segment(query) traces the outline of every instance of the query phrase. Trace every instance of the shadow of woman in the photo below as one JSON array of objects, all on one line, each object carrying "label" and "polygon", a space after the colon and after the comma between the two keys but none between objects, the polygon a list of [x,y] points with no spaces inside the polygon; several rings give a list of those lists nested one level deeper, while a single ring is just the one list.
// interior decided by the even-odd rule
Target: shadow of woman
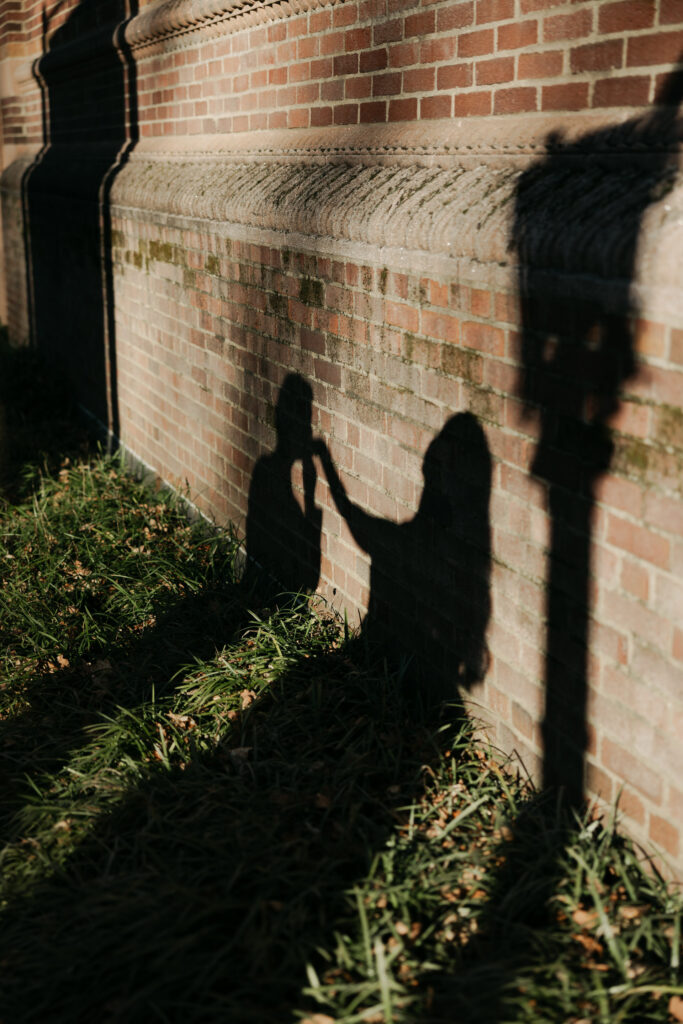
[{"label": "shadow of woman", "polygon": [[490,534],[489,507],[491,483],[491,460],[485,435],[476,418],[470,412],[453,415],[427,449],[423,465],[424,486],[417,512],[411,520],[399,524],[372,515],[350,501],[325,443],[318,440],[313,447],[320,459],[336,506],[358,544],[371,558],[369,608],[362,627],[362,638],[369,649],[385,658],[392,669],[402,672],[412,681],[429,689],[428,700],[456,697],[456,685],[467,688],[484,677],[488,661],[485,635],[490,613]]}]

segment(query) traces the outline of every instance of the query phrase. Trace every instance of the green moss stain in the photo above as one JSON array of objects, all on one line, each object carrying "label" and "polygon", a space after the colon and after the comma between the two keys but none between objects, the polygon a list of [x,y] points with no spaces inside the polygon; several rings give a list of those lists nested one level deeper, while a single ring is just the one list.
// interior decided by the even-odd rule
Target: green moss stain
[{"label": "green moss stain", "polygon": [[151,240],[149,244],[149,256],[150,260],[155,260],[159,262],[174,263],[173,245],[170,243]]},{"label": "green moss stain", "polygon": [[615,436],[616,446],[611,469],[615,472],[628,476],[634,476],[640,478],[646,476],[649,467],[651,451],[644,442],[633,440],[626,440]]},{"label": "green moss stain", "polygon": [[388,276],[388,267],[383,267],[380,272],[378,281],[379,287],[380,292],[384,295],[386,291]]},{"label": "green moss stain", "polygon": [[656,410],[655,431],[655,440],[661,444],[671,446],[675,448],[683,448],[683,408],[663,404]]},{"label": "green moss stain", "polygon": [[218,256],[214,254],[209,254],[205,260],[205,270],[210,274],[218,276],[220,272],[220,260]]},{"label": "green moss stain", "polygon": [[300,281],[299,294],[299,299],[307,305],[319,307],[323,307],[324,293],[324,286],[321,280],[307,276],[303,276]]}]

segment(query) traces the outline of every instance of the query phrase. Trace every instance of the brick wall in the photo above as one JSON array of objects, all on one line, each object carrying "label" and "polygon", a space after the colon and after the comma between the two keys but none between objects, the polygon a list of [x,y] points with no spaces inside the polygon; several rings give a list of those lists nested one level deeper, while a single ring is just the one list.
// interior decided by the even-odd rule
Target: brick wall
[{"label": "brick wall", "polygon": [[[678,166],[683,12],[673,0],[481,0],[252,3],[229,7],[219,0],[98,6],[86,2],[65,8],[43,37],[31,17],[39,5],[23,4],[24,38],[11,74],[24,85],[2,98],[6,163],[3,185],[8,316],[16,341],[29,337],[68,366],[80,398],[142,459],[218,519],[254,524],[255,467],[273,467],[291,375],[310,391],[312,432],[326,441],[345,495],[319,459],[293,457],[292,486],[301,510],[274,527],[285,532],[320,514],[319,590],[338,607],[363,614],[390,651],[412,649],[446,685],[458,686],[504,750],[516,750],[537,778],[619,801],[626,823],[683,868],[683,497],[680,490],[683,455],[683,189]],[[107,81],[108,117],[100,120],[83,97]],[[36,110],[43,122],[52,147],[36,165]],[[0,9],[0,46],[17,45],[6,5]],[[43,100],[25,61],[42,52]]]}]

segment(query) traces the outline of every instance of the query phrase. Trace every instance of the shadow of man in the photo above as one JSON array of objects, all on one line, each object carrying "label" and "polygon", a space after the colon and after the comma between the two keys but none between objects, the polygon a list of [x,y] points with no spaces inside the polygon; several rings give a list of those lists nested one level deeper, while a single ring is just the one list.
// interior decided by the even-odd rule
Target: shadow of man
[{"label": "shadow of man", "polygon": [[[274,451],[261,457],[254,468],[249,492],[246,537],[248,563],[244,581],[248,589],[255,588],[258,595],[273,599],[278,595],[314,593],[319,581],[321,558],[321,535],[322,513],[316,505],[314,496],[316,473],[312,458],[312,391],[310,386],[298,373],[286,376],[279,394],[275,415],[276,445]],[[292,485],[292,473],[296,462],[301,462],[303,471],[303,509],[297,500]]]},{"label": "shadow of man", "polygon": [[587,745],[586,711],[591,577],[591,529],[597,482],[608,471],[614,451],[608,423],[620,407],[620,388],[637,373],[633,331],[636,308],[631,292],[641,225],[647,209],[670,188],[677,169],[677,149],[682,133],[678,110],[683,94],[683,71],[679,68],[667,77],[655,108],[632,120],[591,133],[570,144],[554,133],[547,140],[548,155],[523,173],[518,186],[511,248],[517,251],[522,320],[522,372],[520,390],[529,414],[538,418],[541,431],[531,473],[547,483],[551,530],[547,591],[546,704],[543,725],[543,787],[562,788],[570,807],[580,807],[584,793],[584,757]]},{"label": "shadow of man", "polygon": [[336,506],[359,546],[371,556],[369,608],[362,628],[363,639],[372,651],[384,657],[392,669],[407,673],[409,679],[434,689],[427,699],[455,698],[455,683],[467,688],[484,677],[488,661],[485,635],[490,613],[490,537],[489,506],[491,482],[491,460],[484,432],[472,413],[453,415],[430,445],[423,462],[424,486],[416,516],[404,523],[395,523],[367,513],[349,499],[326,445],[321,440],[315,443]]}]

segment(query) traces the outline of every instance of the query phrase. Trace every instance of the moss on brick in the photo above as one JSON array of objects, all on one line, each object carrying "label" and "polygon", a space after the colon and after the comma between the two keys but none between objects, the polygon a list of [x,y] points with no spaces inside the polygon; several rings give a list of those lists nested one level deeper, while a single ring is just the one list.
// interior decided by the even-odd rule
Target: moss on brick
[{"label": "moss on brick", "polygon": [[665,404],[663,404],[657,409],[655,425],[655,440],[661,444],[669,445],[675,448],[683,448],[683,409]]},{"label": "moss on brick", "polygon": [[321,280],[307,276],[301,278],[299,290],[299,299],[304,303],[311,306],[322,307],[324,299],[324,286]]},{"label": "moss on brick", "polygon": [[209,254],[205,260],[205,270],[210,274],[218,276],[220,272],[220,260],[218,256],[214,254]]},{"label": "moss on brick", "polygon": [[174,263],[174,258],[173,245],[170,243],[151,240],[149,244],[149,256],[150,260],[155,260],[159,262]]}]

